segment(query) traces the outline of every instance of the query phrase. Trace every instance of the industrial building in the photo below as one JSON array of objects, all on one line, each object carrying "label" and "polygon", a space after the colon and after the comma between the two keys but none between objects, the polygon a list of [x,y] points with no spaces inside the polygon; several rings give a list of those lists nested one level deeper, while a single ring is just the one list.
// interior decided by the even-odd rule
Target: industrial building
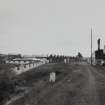
[{"label": "industrial building", "polygon": [[98,42],[98,48],[92,55],[92,60],[93,64],[98,65],[104,65],[105,61],[105,45],[103,50],[102,48],[101,50],[100,45],[100,37],[97,42]]}]

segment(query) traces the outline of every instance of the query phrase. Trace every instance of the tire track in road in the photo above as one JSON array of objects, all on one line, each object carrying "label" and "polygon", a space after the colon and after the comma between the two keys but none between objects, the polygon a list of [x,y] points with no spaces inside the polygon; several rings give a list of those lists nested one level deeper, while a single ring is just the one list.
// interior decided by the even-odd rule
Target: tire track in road
[{"label": "tire track in road", "polygon": [[[77,77],[79,79],[74,80],[77,81],[72,83],[74,84],[74,86],[72,91],[73,91],[75,92],[76,90],[76,93],[74,97],[69,97],[71,98],[71,102],[69,101],[70,104],[67,105],[100,105],[100,103],[96,87],[96,82],[95,77],[91,71],[91,69],[90,65],[83,65],[81,64],[79,69],[81,70],[78,70],[78,74]],[[77,85],[76,87],[76,82],[79,83],[79,85]],[[82,77],[80,77],[78,76],[80,73]],[[75,73],[74,75],[76,75]],[[80,87],[77,87],[78,86]]]},{"label": "tire track in road", "polygon": [[96,80],[94,74],[92,72],[92,67],[89,65],[84,67],[88,68],[87,69],[87,71],[89,75],[88,85],[87,88],[89,93],[89,97],[90,105],[100,105],[100,103],[97,90]]},{"label": "tire track in road", "polygon": [[105,105],[105,75],[104,75],[102,70],[102,73],[98,70],[102,68],[92,67],[91,66],[91,70],[93,74],[95,77],[96,81],[96,85],[98,94],[100,101],[100,105]]}]

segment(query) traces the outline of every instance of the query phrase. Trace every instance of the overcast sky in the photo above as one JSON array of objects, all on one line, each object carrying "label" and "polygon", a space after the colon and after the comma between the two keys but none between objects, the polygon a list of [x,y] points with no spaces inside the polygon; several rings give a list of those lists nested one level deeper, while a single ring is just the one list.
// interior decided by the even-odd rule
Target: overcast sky
[{"label": "overcast sky", "polygon": [[105,0],[0,0],[0,52],[3,53],[12,53],[33,54],[50,54],[50,53],[70,55],[76,55],[78,51],[79,52],[80,52],[85,56],[90,56],[90,32],[92,26],[93,30],[93,50],[97,49],[97,40],[99,36],[102,40],[101,47],[102,49],[105,43]]}]

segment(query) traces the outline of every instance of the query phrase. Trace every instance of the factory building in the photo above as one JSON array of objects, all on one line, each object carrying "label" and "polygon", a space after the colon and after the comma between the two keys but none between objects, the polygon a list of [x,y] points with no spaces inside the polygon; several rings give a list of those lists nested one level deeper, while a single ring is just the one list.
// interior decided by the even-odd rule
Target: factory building
[{"label": "factory building", "polygon": [[105,45],[103,50],[102,48],[101,50],[100,45],[100,39],[98,39],[98,50],[95,51],[95,64],[99,65],[103,65],[105,61]]}]

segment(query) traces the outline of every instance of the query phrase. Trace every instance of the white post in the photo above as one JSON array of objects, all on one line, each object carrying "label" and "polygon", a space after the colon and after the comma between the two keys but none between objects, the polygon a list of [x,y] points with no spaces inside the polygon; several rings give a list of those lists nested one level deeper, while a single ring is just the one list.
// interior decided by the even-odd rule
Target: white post
[{"label": "white post", "polygon": [[55,72],[51,72],[50,75],[49,82],[53,82],[52,83],[56,81],[56,73]]}]

